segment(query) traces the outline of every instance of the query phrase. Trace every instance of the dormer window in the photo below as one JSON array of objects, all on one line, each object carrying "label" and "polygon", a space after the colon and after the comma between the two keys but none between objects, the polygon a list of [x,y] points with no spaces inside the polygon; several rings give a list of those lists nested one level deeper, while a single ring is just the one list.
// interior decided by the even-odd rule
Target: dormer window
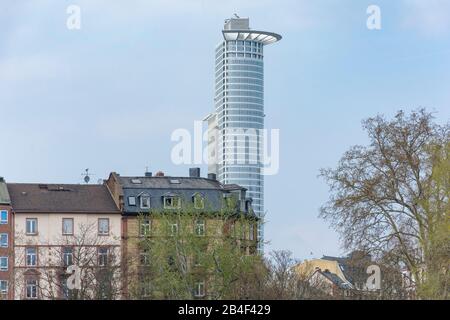
[{"label": "dormer window", "polygon": [[236,194],[227,194],[224,196],[225,200],[226,208],[228,209],[232,209],[236,208],[236,206],[238,202],[238,198]]},{"label": "dormer window", "polygon": [[204,209],[204,197],[199,193],[197,193],[193,195],[193,200],[195,210],[196,209]]},{"label": "dormer window", "polygon": [[129,197],[128,198],[128,204],[131,206],[136,206],[136,197],[132,196],[131,196]]},{"label": "dormer window", "polygon": [[143,209],[150,209],[150,196],[146,194],[142,194],[140,197],[140,208]]},{"label": "dormer window", "polygon": [[178,196],[170,195],[168,196],[164,196],[164,208],[167,209],[177,209],[181,207],[181,200]]}]

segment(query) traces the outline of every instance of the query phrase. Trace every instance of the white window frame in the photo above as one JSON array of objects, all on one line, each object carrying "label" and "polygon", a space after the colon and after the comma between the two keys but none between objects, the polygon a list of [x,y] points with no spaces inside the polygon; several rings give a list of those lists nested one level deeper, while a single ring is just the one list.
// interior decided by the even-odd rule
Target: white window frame
[{"label": "white window frame", "polygon": [[[25,248],[26,262],[26,266],[29,267],[36,267],[37,265],[37,259],[38,251],[36,247],[27,247]],[[29,254],[28,251],[30,249],[34,249],[34,254]],[[29,263],[29,256],[30,258],[30,262],[32,263]],[[34,255],[34,259],[33,261],[33,257]]]},{"label": "white window frame", "polygon": [[[9,263],[8,258],[7,256],[1,256],[0,259],[0,271],[8,271],[9,267]],[[6,261],[6,267],[2,266],[2,261]]]},{"label": "white window frame", "polygon": [[[143,209],[150,209],[151,207],[151,200],[149,195],[147,194],[143,194],[139,197],[140,199],[140,208]],[[144,201],[142,200],[146,199],[148,201],[148,205],[144,205]]]},{"label": "white window frame", "polygon": [[[140,236],[145,237],[145,236],[149,236],[151,232],[151,225],[152,225],[150,217],[145,217],[140,221],[139,232]],[[146,232],[143,231],[146,230]]]},{"label": "white window frame", "polygon": [[[0,280],[0,294],[5,295],[7,295],[9,290],[9,285],[8,280]],[[5,287],[3,290],[2,287],[2,283]]]},{"label": "white window frame", "polygon": [[131,206],[136,206],[136,197],[134,196],[129,196],[128,199],[128,205]]},{"label": "white window frame", "polygon": [[[38,233],[38,219],[36,218],[26,218],[26,230],[25,230],[27,235],[37,235]],[[30,227],[30,231],[32,228],[33,225],[34,227],[34,232],[29,232],[29,225]],[[35,223],[32,223],[33,222]]]},{"label": "white window frame", "polygon": [[[0,225],[8,224],[9,217],[9,213],[8,210],[0,210]],[[6,219],[2,219],[2,217],[5,213],[6,215]]]},{"label": "white window frame", "polygon": [[[150,255],[149,251],[142,250],[140,253],[140,258],[139,262],[141,266],[148,266],[150,263]],[[143,262],[142,260],[144,260],[144,264]]]},{"label": "white window frame", "polygon": [[[206,224],[205,219],[196,219],[195,224],[195,232],[197,236],[205,236],[206,232]],[[198,222],[201,221],[201,223]],[[202,232],[199,232],[200,231]]]},{"label": "white window frame", "polygon": [[[26,280],[25,287],[25,293],[26,299],[37,299],[38,297],[38,280],[34,279],[29,279],[31,280]],[[29,293],[28,289],[30,288],[30,292],[31,294],[29,297],[28,293]],[[35,289],[33,292],[33,286]],[[34,291],[34,295],[32,295],[33,293]]]},{"label": "white window frame", "polygon": [[[164,196],[164,209],[180,209],[181,207],[181,198],[177,196]],[[170,206],[166,205],[166,200],[169,200],[167,199],[172,199],[172,205]],[[178,204],[177,206],[173,205],[173,201],[176,199],[178,200]]]},{"label": "white window frame", "polygon": [[[106,234],[106,236],[110,234],[110,219],[108,218],[98,218],[98,235],[105,236]],[[107,228],[106,233],[103,229],[102,231],[101,225],[102,227],[101,221],[106,221],[107,223]]]},{"label": "white window frame", "polygon": [[[198,193],[193,196],[194,208],[197,209],[204,209],[205,206],[204,201],[204,197],[200,194]],[[200,201],[201,205],[199,206],[198,207],[198,202],[195,200],[200,199]]]},{"label": "white window frame", "polygon": [[[74,235],[74,218],[62,218],[62,231],[63,235]],[[66,221],[71,221],[71,232],[66,232],[65,228],[65,224],[63,223]]]},{"label": "white window frame", "polygon": [[[70,266],[72,264],[73,264],[73,258],[74,254],[73,251],[73,247],[65,246],[67,247],[63,247],[62,252],[63,250],[63,262],[64,266]],[[71,264],[68,263],[68,257],[70,257],[72,263]],[[70,249],[71,250],[70,253],[66,252],[66,249]]]},{"label": "white window frame", "polygon": [[198,298],[202,298],[206,296],[205,283],[205,281],[199,281],[201,282],[196,282],[194,290],[194,297]]},{"label": "white window frame", "polygon": [[171,235],[174,236],[178,234],[178,224],[176,221],[175,223],[171,223],[170,225]]},{"label": "white window frame", "polygon": [[[9,234],[7,233],[1,233],[0,236],[0,246],[2,248],[8,248],[9,246]],[[6,245],[3,245],[3,242],[1,241],[5,236],[6,238]]]},{"label": "white window frame", "polygon": [[[99,247],[97,252],[98,258],[98,265],[102,267],[104,267],[108,265],[109,260],[110,248],[106,247]],[[99,252],[103,249],[106,249],[106,253],[101,253]]]}]

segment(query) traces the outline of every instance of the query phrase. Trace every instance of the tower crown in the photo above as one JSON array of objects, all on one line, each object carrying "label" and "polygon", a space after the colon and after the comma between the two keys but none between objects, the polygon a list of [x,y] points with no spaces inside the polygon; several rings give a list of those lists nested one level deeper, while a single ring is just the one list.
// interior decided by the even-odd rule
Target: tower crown
[{"label": "tower crown", "polygon": [[262,31],[251,30],[249,26],[249,18],[241,18],[237,16],[236,17],[225,20],[224,28],[222,32],[225,40],[228,41],[242,40],[245,41],[254,41],[262,43],[264,45],[272,44],[282,39],[282,36],[278,34],[270,32]]}]

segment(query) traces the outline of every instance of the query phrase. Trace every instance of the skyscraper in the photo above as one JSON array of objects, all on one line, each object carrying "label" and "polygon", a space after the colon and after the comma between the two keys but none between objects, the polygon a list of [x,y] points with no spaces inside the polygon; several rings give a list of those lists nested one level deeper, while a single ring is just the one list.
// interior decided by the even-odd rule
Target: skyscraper
[{"label": "skyscraper", "polygon": [[[208,124],[208,171],[217,174],[218,180],[225,184],[237,184],[248,189],[247,195],[253,199],[253,208],[256,214],[261,217],[264,215],[264,176],[263,151],[264,143],[263,139],[264,119],[264,47],[280,40],[281,36],[275,33],[251,30],[248,18],[241,18],[237,17],[225,20],[223,39],[216,48],[215,65],[215,111],[204,119]],[[264,239],[262,224],[258,230],[259,239]]]}]

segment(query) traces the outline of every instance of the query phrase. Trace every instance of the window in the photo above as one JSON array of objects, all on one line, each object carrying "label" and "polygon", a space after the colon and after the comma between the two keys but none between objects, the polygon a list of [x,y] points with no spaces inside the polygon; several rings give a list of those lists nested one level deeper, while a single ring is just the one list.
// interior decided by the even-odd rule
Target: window
[{"label": "window", "polygon": [[8,271],[8,257],[0,257],[0,271]]},{"label": "window", "polygon": [[173,196],[166,196],[168,197],[164,197],[164,208],[167,209],[175,209],[180,208],[181,204],[179,197]]},{"label": "window", "polygon": [[64,266],[71,266],[73,263],[73,248],[71,247],[64,247],[63,250],[63,262]]},{"label": "window", "polygon": [[26,266],[32,267],[37,265],[37,249],[34,247],[29,247],[27,248],[26,249]]},{"label": "window", "polygon": [[254,239],[254,226],[255,225],[251,224],[249,226],[249,240],[253,241]]},{"label": "window", "polygon": [[1,234],[0,235],[0,247],[5,248],[7,248],[9,244],[8,243],[8,234],[4,233],[3,233]]},{"label": "window", "polygon": [[143,281],[145,282],[140,282],[142,283],[141,288],[141,295],[143,298],[147,298],[151,297],[152,292],[152,288],[151,283],[147,282]]},{"label": "window", "polygon": [[8,292],[8,281],[6,280],[0,280],[0,294],[6,295]]},{"label": "window", "polygon": [[141,195],[140,198],[140,205],[141,209],[149,209],[150,207],[150,196],[146,195]]},{"label": "window", "polygon": [[142,236],[146,236],[150,235],[151,227],[151,221],[149,217],[146,217],[142,218],[140,226],[140,235]]},{"label": "window", "polygon": [[205,234],[205,220],[201,219],[197,219],[196,222],[195,231],[198,236],[204,236]]},{"label": "window", "polygon": [[60,282],[61,291],[61,295],[63,299],[73,299],[74,297],[73,290],[69,289],[67,282],[68,281],[68,277],[66,276],[62,276]]},{"label": "window", "polygon": [[148,250],[146,249],[145,249],[140,252],[140,264],[143,266],[148,266],[150,263],[150,255]]},{"label": "window", "polygon": [[107,266],[108,262],[109,249],[104,247],[100,247],[99,249],[98,247],[98,265],[101,266]]},{"label": "window", "polygon": [[27,280],[26,283],[26,298],[29,299],[37,299],[37,290],[38,284],[37,280],[33,280]]},{"label": "window", "polygon": [[197,209],[204,209],[204,200],[203,196],[199,194],[195,194],[193,198],[194,202],[194,208]]},{"label": "window", "polygon": [[128,199],[128,204],[131,206],[136,206],[136,198],[133,196],[129,196]]},{"label": "window", "polygon": [[205,296],[205,283],[206,282],[203,281],[195,283],[194,288],[194,297],[200,298]]},{"label": "window", "polygon": [[176,223],[172,223],[170,226],[171,235],[174,236],[178,233],[178,224]]},{"label": "window", "polygon": [[62,231],[63,235],[73,235],[74,231],[74,222],[73,218],[63,218],[62,221]]},{"label": "window", "polygon": [[26,234],[29,235],[36,235],[37,233],[37,219],[35,218],[30,218],[26,219]]},{"label": "window", "polygon": [[202,265],[202,261],[200,252],[195,252],[193,256],[193,262],[194,266],[198,267]]},{"label": "window", "polygon": [[152,288],[151,279],[150,279],[143,274],[142,273],[138,275],[138,281],[139,279],[141,297],[143,298],[147,298],[151,297],[153,289],[152,291]]},{"label": "window", "polygon": [[0,211],[0,224],[8,224],[8,211],[4,210]]},{"label": "window", "polygon": [[101,235],[109,235],[109,218],[99,218],[98,221],[98,234]]}]

